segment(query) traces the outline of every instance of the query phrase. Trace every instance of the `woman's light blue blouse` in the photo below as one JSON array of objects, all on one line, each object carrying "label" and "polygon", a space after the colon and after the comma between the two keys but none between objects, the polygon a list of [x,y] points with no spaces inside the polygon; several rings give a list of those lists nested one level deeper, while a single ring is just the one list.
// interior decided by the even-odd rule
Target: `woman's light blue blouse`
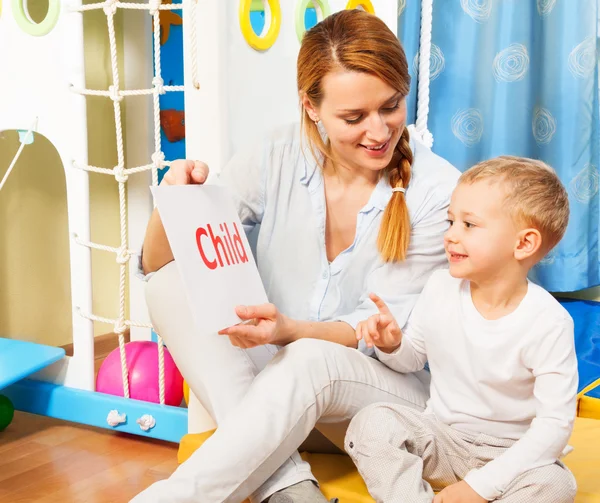
[{"label": "woman's light blue blouse", "polygon": [[[377,311],[368,294],[374,292],[383,298],[398,320],[400,327],[404,325],[428,277],[435,269],[447,267],[442,237],[447,228],[447,209],[460,172],[411,136],[410,146],[414,154],[411,179],[405,195],[411,222],[410,244],[407,259],[400,263],[382,263],[376,245],[383,212],[393,193],[385,177],[378,183],[368,202],[358,213],[355,241],[330,263],[327,258],[325,243],[326,208],[322,172],[301,135],[299,124],[280,129],[266,141],[234,156],[221,172],[219,182],[231,190],[241,220],[247,233],[257,232],[255,255],[259,271],[269,299],[284,314],[297,320],[330,321],[344,321],[353,327]],[[370,353],[364,345],[358,349]]]}]

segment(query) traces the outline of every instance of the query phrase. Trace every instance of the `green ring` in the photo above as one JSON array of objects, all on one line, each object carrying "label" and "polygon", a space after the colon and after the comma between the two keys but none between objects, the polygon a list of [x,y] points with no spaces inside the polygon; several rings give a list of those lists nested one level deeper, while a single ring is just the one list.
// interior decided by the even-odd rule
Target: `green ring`
[{"label": "green ring", "polygon": [[49,0],[48,11],[43,21],[39,23],[32,22],[27,16],[23,4],[23,0],[12,0],[12,5],[13,15],[20,28],[26,33],[33,36],[45,36],[54,28],[58,21],[60,13],[60,0]]},{"label": "green ring", "polygon": [[321,16],[317,18],[318,22],[322,21],[325,18],[330,15],[331,11],[327,0],[300,0],[297,4],[295,22],[295,27],[299,42],[301,42],[305,32],[306,32],[305,21],[305,12],[309,4],[312,4],[316,9],[318,15],[320,11]]}]

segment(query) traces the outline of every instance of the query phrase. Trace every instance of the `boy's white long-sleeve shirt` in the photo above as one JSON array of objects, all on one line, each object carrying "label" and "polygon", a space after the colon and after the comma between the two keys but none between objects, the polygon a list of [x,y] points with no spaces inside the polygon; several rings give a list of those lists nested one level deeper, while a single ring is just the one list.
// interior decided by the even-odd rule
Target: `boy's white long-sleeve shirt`
[{"label": "boy's white long-sleeve shirt", "polygon": [[527,293],[515,311],[497,320],[485,320],[477,310],[472,301],[469,282],[451,277],[448,270],[437,270],[429,279],[403,331],[403,339],[399,349],[390,355],[377,350],[380,361],[400,372],[412,372],[422,369],[427,360],[431,371],[431,396],[425,413],[432,413],[441,421],[458,430],[516,440],[515,444],[500,456],[479,469],[471,470],[464,479],[478,494],[489,500],[497,499],[516,477],[528,470],[556,462],[568,442],[576,412],[576,398],[578,379],[573,322],[567,311],[545,290],[529,281]]}]

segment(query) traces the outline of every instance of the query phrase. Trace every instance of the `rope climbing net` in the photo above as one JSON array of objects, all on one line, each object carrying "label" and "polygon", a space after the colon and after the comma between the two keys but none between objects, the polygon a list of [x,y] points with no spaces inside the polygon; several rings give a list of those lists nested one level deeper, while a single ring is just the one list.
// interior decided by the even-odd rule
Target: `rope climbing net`
[{"label": "rope climbing net", "polygon": [[[107,20],[112,76],[112,83],[107,90],[98,90],[83,88],[72,88],[73,92],[88,96],[100,96],[109,98],[113,101],[117,152],[117,165],[111,168],[84,165],[74,162],[74,167],[81,170],[113,176],[117,182],[119,192],[120,246],[113,247],[84,240],[74,235],[74,239],[79,245],[98,250],[114,253],[119,267],[119,299],[118,316],[114,318],[102,317],[90,312],[78,311],[81,316],[94,321],[113,325],[114,331],[118,336],[124,394],[126,398],[130,397],[128,373],[126,358],[124,333],[131,326],[151,328],[151,325],[126,319],[126,281],[127,267],[131,257],[137,255],[128,245],[126,184],[130,175],[147,171],[151,171],[152,185],[158,185],[158,170],[169,165],[162,151],[160,125],[160,108],[159,97],[169,92],[183,92],[185,86],[166,86],[161,76],[160,11],[190,9],[190,19],[195,20],[196,0],[187,0],[182,4],[162,4],[160,0],[151,0],[145,3],[130,3],[113,0],[106,1],[84,5],[72,10],[78,12],[97,10],[104,10]],[[117,43],[115,29],[115,17],[119,9],[130,9],[148,12],[153,21],[153,48],[154,76],[151,83],[152,87],[146,89],[128,90],[121,88],[117,54]],[[153,104],[154,136],[154,151],[151,156],[151,163],[141,166],[126,168],[122,118],[122,101],[125,96],[152,96]],[[159,335],[158,340],[159,383],[159,400],[162,405],[165,401],[164,350],[163,342]],[[199,88],[197,77],[196,38],[195,22],[190,22],[192,81],[195,88]]]}]

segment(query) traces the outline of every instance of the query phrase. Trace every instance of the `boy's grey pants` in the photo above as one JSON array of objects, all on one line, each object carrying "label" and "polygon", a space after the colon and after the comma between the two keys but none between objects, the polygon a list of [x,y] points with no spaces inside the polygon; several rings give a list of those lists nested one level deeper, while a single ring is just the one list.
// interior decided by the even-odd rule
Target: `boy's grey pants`
[{"label": "boy's grey pants", "polygon": [[[345,438],[345,447],[356,465],[374,499],[379,503],[432,503],[435,491],[462,480],[471,469],[479,468],[500,455],[515,442],[482,434],[476,435],[458,431],[437,420],[434,416],[394,404],[375,404],[367,407],[357,414],[351,422]],[[573,503],[576,492],[575,478],[562,463],[558,461],[553,464],[530,470],[517,477],[497,501],[508,503]]]}]

